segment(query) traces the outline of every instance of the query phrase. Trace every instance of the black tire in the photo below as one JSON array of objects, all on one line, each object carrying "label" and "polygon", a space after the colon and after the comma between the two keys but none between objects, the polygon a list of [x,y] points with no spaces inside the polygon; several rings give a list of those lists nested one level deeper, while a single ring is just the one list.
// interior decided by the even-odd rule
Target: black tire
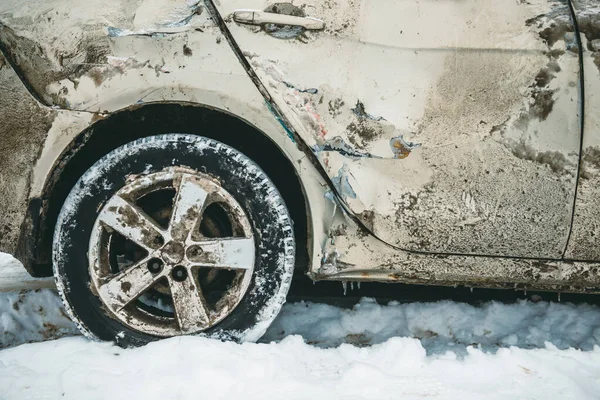
[{"label": "black tire", "polygon": [[247,214],[255,239],[255,263],[250,286],[241,301],[225,319],[200,334],[234,341],[256,341],[262,336],[283,305],[293,275],[295,248],[292,223],[283,200],[272,182],[260,168],[237,150],[214,140],[203,137],[181,134],[166,134],[138,140],[118,148],[94,164],[79,180],[66,199],[58,219],[53,240],[53,265],[57,286],[68,313],[85,335],[90,338],[116,342],[122,346],[138,346],[161,338],[129,328],[106,311],[100,298],[91,291],[87,256],[91,232],[99,211],[115,192],[125,185],[127,176],[157,172],[171,166],[185,166],[216,178],[224,189],[231,194]]}]

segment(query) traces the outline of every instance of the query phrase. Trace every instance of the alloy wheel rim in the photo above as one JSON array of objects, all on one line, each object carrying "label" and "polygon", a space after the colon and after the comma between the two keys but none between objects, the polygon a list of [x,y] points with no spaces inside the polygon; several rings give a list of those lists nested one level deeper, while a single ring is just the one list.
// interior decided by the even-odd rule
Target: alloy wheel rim
[{"label": "alloy wheel rim", "polygon": [[[95,222],[90,239],[88,262],[92,289],[112,316],[130,328],[143,333],[164,337],[200,332],[212,327],[229,315],[241,301],[250,286],[255,263],[255,245],[253,233],[247,216],[237,201],[211,176],[186,168],[172,167],[156,173],[129,177],[125,186],[112,196],[102,208]],[[166,191],[173,192],[171,209],[154,214],[142,207],[143,199]],[[163,224],[158,223],[151,215],[163,215]],[[120,250],[134,247],[135,251]],[[219,230],[219,224],[227,227]]]}]

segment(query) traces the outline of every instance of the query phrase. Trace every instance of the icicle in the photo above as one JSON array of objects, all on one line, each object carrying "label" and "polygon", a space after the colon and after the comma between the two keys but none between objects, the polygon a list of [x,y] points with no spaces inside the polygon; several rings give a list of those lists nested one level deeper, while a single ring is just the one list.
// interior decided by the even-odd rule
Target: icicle
[{"label": "icicle", "polygon": [[470,287],[470,292],[473,293],[473,287]]},{"label": "icicle", "polygon": [[561,294],[559,291],[558,296],[558,302],[561,302]]},{"label": "icicle", "polygon": [[359,281],[358,280],[357,285],[358,290],[360,290],[360,286],[361,282]]},{"label": "icicle", "polygon": [[342,281],[343,293],[344,296],[346,296],[347,292],[347,283],[346,281]]}]

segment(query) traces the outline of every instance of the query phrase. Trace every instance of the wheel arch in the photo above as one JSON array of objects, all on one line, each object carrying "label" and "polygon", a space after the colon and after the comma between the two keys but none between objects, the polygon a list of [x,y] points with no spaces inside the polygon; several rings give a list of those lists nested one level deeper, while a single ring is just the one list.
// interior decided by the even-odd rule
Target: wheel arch
[{"label": "wheel arch", "polygon": [[[46,175],[40,197],[31,197],[28,212],[30,234],[22,230],[18,245],[17,256],[34,276],[52,276],[51,250],[54,227],[63,203],[73,186],[86,170],[102,157],[123,144],[145,137],[166,133],[185,133],[208,137],[222,142],[241,151],[259,165],[273,181],[285,200],[293,220],[297,246],[296,269],[305,270],[312,258],[313,219],[311,215],[309,197],[305,186],[313,184],[302,178],[299,169],[300,159],[302,155],[273,117],[271,127],[264,123],[259,127],[236,114],[206,105],[188,102],[156,102],[134,105],[111,113],[105,117],[98,118],[90,125],[76,136],[62,152]],[[281,132],[272,132],[277,126]]]}]

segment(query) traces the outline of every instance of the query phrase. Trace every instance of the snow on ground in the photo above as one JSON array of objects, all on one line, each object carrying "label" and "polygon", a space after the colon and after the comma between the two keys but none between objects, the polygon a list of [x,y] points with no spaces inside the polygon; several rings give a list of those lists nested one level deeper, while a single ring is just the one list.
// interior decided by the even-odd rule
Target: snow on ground
[{"label": "snow on ground", "polygon": [[0,351],[0,399],[29,399],[33,398],[62,399],[224,399],[413,399],[418,398],[474,400],[493,399],[596,399],[600,393],[600,348],[587,352],[572,349],[559,350],[550,345],[546,348],[529,350],[513,347],[490,354],[471,348],[467,356],[459,360],[453,352],[430,357],[417,339],[394,337],[381,344],[362,348],[346,344],[336,348],[322,349],[306,344],[300,336],[291,336],[278,343],[241,345],[197,337],[174,338],[152,343],[142,348],[124,350],[109,344],[90,342],[82,336],[20,346]]},{"label": "snow on ground", "polygon": [[0,292],[4,292],[25,289],[50,288],[54,288],[54,281],[50,278],[34,278],[30,276],[20,262],[8,254],[0,252]]},{"label": "snow on ground", "polygon": [[[421,397],[447,399],[600,399],[600,307],[586,305],[520,302],[513,304],[490,302],[478,307],[454,302],[420,303],[379,305],[371,299],[364,299],[352,309],[306,302],[287,304],[260,344],[235,344],[197,337],[167,339],[138,349],[122,349],[111,344],[91,342],[80,336],[22,345],[0,351],[0,399],[56,398],[67,399],[195,399],[199,398],[234,399],[412,399]],[[75,328],[64,315],[55,291],[44,290],[0,294],[0,336],[4,346],[76,333]]]},{"label": "snow on ground", "polygon": [[285,305],[281,313],[266,334],[262,341],[280,340],[287,335],[300,335],[309,343],[319,347],[330,347],[348,343],[360,346],[382,343],[395,336],[418,338],[429,354],[442,354],[449,350],[461,355],[467,353],[467,346],[477,346],[487,351],[494,351],[501,347],[517,346],[523,348],[544,348],[546,341],[560,349],[574,348],[592,351],[595,345],[600,345],[600,307],[584,304],[579,305],[543,302],[534,303],[526,301],[508,304],[492,301],[479,306],[449,301],[430,303],[402,303],[392,302],[387,305],[379,305],[372,299],[363,298],[351,311],[329,305],[304,302]]},{"label": "snow on ground", "polygon": [[30,342],[35,342],[67,336],[78,335],[79,331],[67,316],[56,291],[47,289],[32,291],[23,291],[19,293],[0,293],[0,348],[4,348]]},{"label": "snow on ground", "polygon": [[180,399],[214,398],[219,399],[413,399],[417,398],[462,399],[600,399],[600,306],[523,301],[512,304],[489,302],[479,306],[447,301],[442,302],[379,305],[373,299],[363,299],[350,310],[323,304],[302,302],[286,305],[259,345],[226,343],[199,337],[186,337],[164,340],[136,349],[122,349],[109,343],[92,342],[80,336],[65,315],[55,290],[43,289],[0,294],[0,362],[0,399]]}]

